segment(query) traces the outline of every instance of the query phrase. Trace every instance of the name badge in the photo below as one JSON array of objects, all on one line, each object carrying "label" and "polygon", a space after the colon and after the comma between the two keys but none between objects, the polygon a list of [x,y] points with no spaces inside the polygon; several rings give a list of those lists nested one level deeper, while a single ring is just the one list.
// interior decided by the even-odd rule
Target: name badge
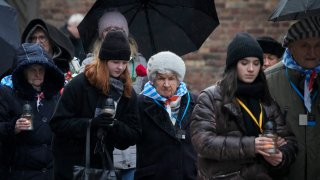
[{"label": "name badge", "polygon": [[314,126],[316,125],[316,121],[315,116],[314,114],[309,113],[307,114],[299,114],[299,125],[304,126]]},{"label": "name badge", "polygon": [[177,138],[182,140],[186,139],[186,131],[184,130],[178,129],[176,135]]}]

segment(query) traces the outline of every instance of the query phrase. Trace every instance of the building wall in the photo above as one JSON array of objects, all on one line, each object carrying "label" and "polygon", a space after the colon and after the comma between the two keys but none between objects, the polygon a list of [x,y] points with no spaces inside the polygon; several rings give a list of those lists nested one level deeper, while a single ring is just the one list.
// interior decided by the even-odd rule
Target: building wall
[{"label": "building wall", "polygon": [[[193,92],[198,92],[207,87],[213,84],[220,79],[223,73],[225,62],[227,46],[237,32],[247,32],[256,37],[258,36],[269,35],[281,42],[289,25],[289,22],[271,22],[267,20],[271,13],[278,3],[278,0],[215,0],[216,9],[221,23],[207,39],[200,49],[196,52],[190,53],[184,56],[187,67],[187,71],[185,80]],[[41,0],[39,8],[39,16],[58,27],[62,26],[68,18],[70,14],[79,12],[85,14],[90,8],[95,1],[96,0]]]}]

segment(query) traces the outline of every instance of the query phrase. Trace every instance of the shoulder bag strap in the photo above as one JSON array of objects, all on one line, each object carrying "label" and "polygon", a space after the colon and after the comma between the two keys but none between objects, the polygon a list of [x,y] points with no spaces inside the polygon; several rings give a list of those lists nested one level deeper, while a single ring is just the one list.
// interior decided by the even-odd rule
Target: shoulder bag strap
[{"label": "shoulder bag strap", "polygon": [[90,133],[91,123],[92,119],[89,119],[89,123],[87,128],[86,139],[86,155],[85,162],[86,160],[85,165],[86,169],[89,169],[90,167]]}]

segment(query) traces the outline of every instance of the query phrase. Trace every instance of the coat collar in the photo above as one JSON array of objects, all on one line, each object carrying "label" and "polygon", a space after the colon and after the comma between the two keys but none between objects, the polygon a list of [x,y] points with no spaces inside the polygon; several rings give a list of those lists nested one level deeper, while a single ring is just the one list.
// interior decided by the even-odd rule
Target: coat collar
[{"label": "coat collar", "polygon": [[[176,131],[170,120],[169,116],[165,109],[164,109],[155,103],[151,98],[144,96],[143,99],[144,103],[145,103],[147,108],[144,110],[147,115],[159,128],[165,132],[170,136],[176,139],[175,132]],[[189,120],[195,103],[195,99],[190,95],[190,102],[189,107],[184,118],[182,122],[181,126],[184,131],[189,124],[190,124],[190,120]],[[188,99],[187,94],[182,97],[181,102],[181,108],[179,111],[179,118],[181,118],[183,113],[185,110]]]}]

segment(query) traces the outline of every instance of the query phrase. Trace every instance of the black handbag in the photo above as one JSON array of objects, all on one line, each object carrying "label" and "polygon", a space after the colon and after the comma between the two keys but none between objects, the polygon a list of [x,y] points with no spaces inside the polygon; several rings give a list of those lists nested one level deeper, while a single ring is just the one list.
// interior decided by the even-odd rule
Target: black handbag
[{"label": "black handbag", "polygon": [[108,170],[106,166],[105,159],[103,159],[104,164],[103,162],[104,169],[100,169],[90,168],[90,134],[91,120],[90,118],[89,123],[86,135],[86,150],[85,167],[81,166],[74,166],[73,169],[73,180],[118,180],[114,167],[109,154],[107,151],[103,151],[104,154],[107,158],[110,169]]}]

